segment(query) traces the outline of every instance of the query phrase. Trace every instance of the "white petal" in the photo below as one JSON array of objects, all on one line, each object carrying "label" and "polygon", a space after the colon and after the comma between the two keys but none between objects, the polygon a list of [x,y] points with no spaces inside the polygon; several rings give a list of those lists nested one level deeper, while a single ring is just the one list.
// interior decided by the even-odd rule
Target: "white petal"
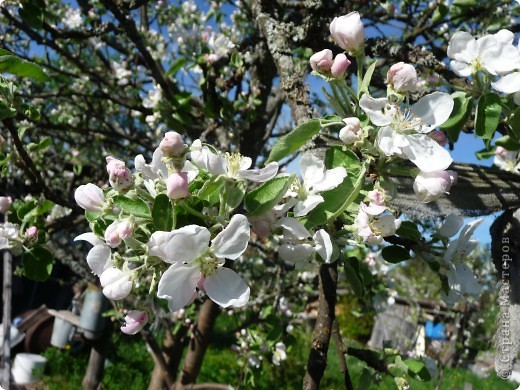
[{"label": "white petal", "polygon": [[217,304],[225,308],[231,306],[238,307],[242,307],[248,302],[250,294],[250,289],[240,276],[235,272],[228,268],[220,267],[214,275],[207,277],[204,282],[204,288],[207,295]]},{"label": "white petal", "polygon": [[448,57],[462,62],[469,63],[478,55],[477,42],[474,37],[470,34],[466,32],[459,31],[454,34],[451,38],[448,46],[447,53]]},{"label": "white petal", "polygon": [[194,298],[196,286],[201,277],[200,271],[199,267],[193,266],[188,266],[178,263],[169,267],[163,274],[159,282],[157,292],[157,297],[163,299],[167,299],[170,311],[174,312],[179,310],[191,302]]},{"label": "white petal", "polygon": [[311,257],[315,251],[314,247],[309,244],[289,244],[287,243],[280,246],[278,252],[279,256],[284,260],[294,264],[298,264],[306,262],[309,262]]},{"label": "white petal", "polygon": [[264,182],[276,176],[279,168],[278,163],[272,162],[265,167],[265,168],[249,170],[240,170],[238,173],[241,178],[250,181],[259,183]]},{"label": "white petal", "polygon": [[157,253],[163,253],[164,255],[163,259],[168,260],[171,262],[190,262],[198,258],[208,251],[210,237],[210,233],[207,228],[196,225],[189,225],[178,229],[174,230],[168,235],[159,237],[161,239],[165,239],[164,243],[158,245]]},{"label": "white petal", "polygon": [[444,237],[449,238],[455,236],[462,226],[463,226],[464,222],[463,218],[454,214],[450,214],[446,219],[439,230],[439,234]]},{"label": "white petal", "polygon": [[515,72],[507,75],[501,78],[497,81],[491,84],[493,88],[498,91],[506,94],[510,94],[515,93],[520,91],[520,72]]},{"label": "white petal", "polygon": [[284,232],[284,239],[289,240],[303,240],[308,238],[312,235],[310,233],[304,226],[300,221],[294,218],[287,217],[283,217],[278,221],[277,225],[283,228]]},{"label": "white petal", "polygon": [[87,256],[87,262],[93,273],[97,275],[101,275],[111,264],[111,249],[108,245],[104,244],[99,245],[95,245],[89,252]]},{"label": "white petal", "polygon": [[315,181],[319,181],[323,177],[325,168],[323,161],[318,158],[311,153],[306,153],[301,157],[299,166],[304,182],[305,186],[311,186]]},{"label": "white petal", "polygon": [[199,171],[197,167],[192,163],[188,160],[186,160],[184,165],[182,169],[182,172],[187,172],[188,176],[188,182],[190,183],[195,179],[198,174]]},{"label": "white petal", "polygon": [[125,298],[130,292],[132,288],[132,282],[129,274],[119,269],[115,268],[108,268],[101,274],[100,278],[100,282],[103,288],[103,294],[108,298],[112,300],[120,300]]},{"label": "white petal", "polygon": [[85,241],[89,242],[92,246],[105,244],[105,242],[103,241],[93,233],[89,232],[90,233],[84,233],[78,236],[73,240],[76,241]]},{"label": "white petal", "polygon": [[314,183],[312,188],[312,192],[321,192],[330,190],[336,187],[343,182],[343,180],[347,175],[347,170],[343,167],[337,167],[332,169],[326,170],[323,175],[321,180]]},{"label": "white petal", "polygon": [[220,258],[226,258],[234,261],[237,258],[246,250],[250,237],[250,226],[246,217],[240,214],[236,214],[231,219],[227,227],[215,237],[212,242],[212,248],[215,255]]},{"label": "white petal", "polygon": [[426,135],[424,134],[414,134],[412,135],[404,135],[409,143],[408,147],[403,148],[403,152],[407,157],[411,161],[423,172],[429,172],[446,170],[453,161],[448,151],[442,147],[435,141]]},{"label": "white petal", "polygon": [[467,63],[454,60],[453,60],[451,61],[450,62],[450,67],[457,76],[462,77],[467,77],[471,76],[472,72],[472,68]]},{"label": "white petal", "polygon": [[389,126],[386,126],[379,129],[378,133],[376,138],[378,147],[381,149],[386,156],[390,156],[395,155],[402,156],[403,152],[402,148],[408,146],[408,142],[405,136],[397,132]]},{"label": "white petal", "polygon": [[168,240],[173,232],[157,231],[151,235],[149,240],[147,244],[149,249],[148,251],[149,255],[159,257],[164,259],[168,259],[164,250],[164,245]]},{"label": "white petal", "polygon": [[204,146],[200,151],[191,151],[191,157],[193,162],[198,165],[205,169],[214,175],[226,174],[228,170],[227,165],[227,161],[225,157],[217,155],[211,152],[208,147]]},{"label": "white petal", "polygon": [[316,206],[325,201],[321,195],[317,195],[309,194],[305,200],[299,202],[295,205],[293,210],[296,217],[301,217],[306,215],[316,207]]},{"label": "white petal", "polygon": [[514,37],[514,33],[506,29],[502,29],[497,32],[497,33],[493,34],[493,35],[498,42],[504,45],[513,45]]},{"label": "white petal", "polygon": [[508,73],[515,69],[519,68],[520,64],[520,52],[515,46],[511,45],[507,45],[503,46],[499,46],[499,50],[488,50],[483,58],[483,62],[485,69],[489,71],[492,74],[496,74],[500,75]]},{"label": "white petal", "polygon": [[411,110],[412,113],[420,118],[424,124],[422,128],[423,133],[429,131],[445,122],[449,117],[453,109],[454,103],[452,96],[446,93],[439,92],[435,92],[421,98],[418,102],[414,104]]},{"label": "white petal", "polygon": [[333,245],[330,236],[324,229],[320,229],[314,234],[313,238],[316,244],[315,246],[315,250],[326,263],[330,263],[332,259],[333,253]]},{"label": "white petal", "polygon": [[242,170],[247,170],[251,167],[252,163],[252,159],[248,157],[244,156],[242,156],[242,157],[239,164],[239,171]]},{"label": "white petal", "polygon": [[377,126],[384,126],[389,125],[392,121],[392,115],[385,109],[389,103],[388,99],[382,98],[375,99],[366,94],[361,97],[359,104],[361,108],[362,108],[369,117],[372,123]]}]

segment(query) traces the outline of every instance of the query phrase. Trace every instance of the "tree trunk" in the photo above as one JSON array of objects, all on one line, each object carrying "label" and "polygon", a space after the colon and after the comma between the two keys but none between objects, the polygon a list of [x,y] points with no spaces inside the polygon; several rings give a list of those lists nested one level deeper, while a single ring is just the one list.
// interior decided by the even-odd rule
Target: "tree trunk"
[{"label": "tree trunk", "polygon": [[82,381],[82,386],[83,390],[95,390],[99,388],[103,377],[105,360],[106,358],[107,352],[110,348],[111,332],[107,331],[99,340],[93,342],[85,375]]}]

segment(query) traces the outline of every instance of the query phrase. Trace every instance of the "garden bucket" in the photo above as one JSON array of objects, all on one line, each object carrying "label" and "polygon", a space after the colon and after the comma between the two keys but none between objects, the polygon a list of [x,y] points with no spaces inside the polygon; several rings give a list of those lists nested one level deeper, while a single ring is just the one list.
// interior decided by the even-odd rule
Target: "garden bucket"
[{"label": "garden bucket", "polygon": [[46,358],[42,356],[37,354],[25,353],[20,353],[15,356],[15,358],[12,370],[12,375],[15,383],[20,384],[30,384],[36,382],[42,377],[46,362]]},{"label": "garden bucket", "polygon": [[64,320],[60,318],[56,317],[54,323],[50,342],[52,346],[59,348],[65,348],[68,343],[69,342],[73,327],[73,324]]},{"label": "garden bucket", "polygon": [[90,339],[96,339],[100,337],[105,326],[105,319],[102,314],[109,306],[109,302],[105,297],[100,290],[94,288],[90,288],[86,291],[80,318],[80,326],[84,331],[85,338]]}]

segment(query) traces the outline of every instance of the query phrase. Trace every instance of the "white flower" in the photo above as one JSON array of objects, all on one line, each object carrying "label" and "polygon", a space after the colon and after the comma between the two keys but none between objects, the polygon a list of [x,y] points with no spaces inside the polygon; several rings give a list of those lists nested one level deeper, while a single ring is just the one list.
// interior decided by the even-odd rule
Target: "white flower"
[{"label": "white flower", "polygon": [[213,61],[217,60],[228,55],[229,51],[234,48],[234,45],[229,38],[222,34],[218,33],[212,33],[208,41],[208,47],[211,53],[210,59]]},{"label": "white flower", "polygon": [[339,138],[346,144],[352,144],[356,142],[361,139],[362,133],[360,120],[356,117],[349,117],[342,120],[346,125],[339,131]]},{"label": "white flower", "polygon": [[450,40],[447,51],[448,57],[452,58],[450,66],[456,75],[463,77],[467,77],[479,71],[484,70],[494,75],[505,73],[514,69],[518,64],[520,54],[517,49],[512,45],[511,32],[506,30],[502,30],[493,35],[487,35],[480,38],[476,39],[469,33],[460,31],[455,33]]},{"label": "white flower", "polygon": [[100,276],[100,283],[103,288],[102,293],[108,298],[112,300],[121,300],[125,298],[130,292],[132,288],[133,283],[132,282],[130,273],[113,267],[108,267]]},{"label": "white flower", "polygon": [[275,350],[273,354],[272,361],[274,365],[279,366],[281,362],[287,359],[286,351],[286,347],[284,343],[280,342],[277,342],[275,346]]},{"label": "white flower", "polygon": [[477,245],[478,241],[474,240],[470,240],[473,233],[483,220],[484,219],[480,218],[471,222],[464,227],[461,232],[457,240],[450,242],[444,256],[445,261],[460,262],[464,260],[474,249]]},{"label": "white flower", "polygon": [[145,326],[148,321],[148,316],[146,312],[133,310],[128,312],[124,319],[124,325],[120,328],[122,332],[126,334],[133,335],[139,332]]},{"label": "white flower", "polygon": [[284,235],[278,253],[281,258],[295,265],[296,269],[301,269],[308,265],[314,258],[317,253],[325,263],[330,263],[335,260],[335,253],[330,235],[323,229],[318,230],[311,238],[311,234],[304,226],[301,222],[294,218],[284,217],[278,221],[277,225],[283,228]]},{"label": "white flower", "polygon": [[238,153],[227,153],[223,155],[213,154],[207,146],[202,146],[200,140],[196,140],[193,144],[191,150],[191,160],[198,166],[203,168],[213,175],[222,175],[235,180],[247,180],[253,182],[264,182],[274,177],[278,172],[278,163],[272,162],[262,169],[249,169],[252,164],[251,158],[243,156]]},{"label": "white flower", "polygon": [[79,186],[76,190],[74,194],[75,199],[78,205],[84,209],[89,211],[96,212],[101,212],[105,204],[103,190],[97,186],[91,183],[87,183],[89,184]]},{"label": "white flower", "polygon": [[240,276],[230,269],[223,267],[224,259],[235,260],[246,250],[250,236],[250,228],[246,217],[238,214],[232,217],[227,227],[210,242],[211,233],[207,228],[195,225],[190,225],[168,232],[157,232],[153,233],[148,244],[150,255],[157,256],[172,264],[162,276],[159,282],[157,296],[168,300],[169,309],[174,312],[184,307],[194,299],[197,287],[204,290],[213,301],[223,307],[233,306],[240,307],[246,304],[249,298],[250,290]]},{"label": "white flower", "polygon": [[80,10],[68,7],[63,19],[62,18],[62,22],[66,29],[73,30],[75,30],[81,27],[83,23]]},{"label": "white flower", "polygon": [[464,223],[464,219],[454,214],[450,214],[446,218],[444,222],[441,226],[439,230],[439,234],[443,237],[448,238],[454,237],[463,225]]},{"label": "white flower", "polygon": [[362,202],[359,207],[358,214],[355,219],[354,226],[357,230],[357,234],[366,242],[373,245],[383,243],[383,237],[391,236],[398,230],[401,224],[401,220],[396,218],[391,214],[382,214],[386,208],[372,203],[368,206]]},{"label": "white flower", "polygon": [[335,17],[330,26],[330,32],[335,42],[342,48],[347,51],[352,52],[355,54],[361,49],[364,43],[365,36],[364,31],[364,26],[358,12],[352,12],[348,14],[340,17]]},{"label": "white flower", "polygon": [[407,158],[424,172],[429,172],[445,170],[451,164],[452,159],[447,150],[443,148],[434,140],[430,138],[427,134],[448,119],[454,106],[453,98],[447,93],[436,92],[423,97],[410,108],[403,109],[391,103],[385,98],[374,99],[366,94],[360,99],[360,105],[375,126],[382,126],[377,133],[377,143],[382,152],[388,156],[396,155],[403,158]]},{"label": "white flower", "polygon": [[18,247],[18,246],[15,240],[19,237],[19,227],[9,222],[4,223],[0,225],[0,250],[7,249],[11,249],[15,246]]},{"label": "white flower", "polygon": [[452,185],[456,184],[457,178],[456,172],[449,170],[444,170],[446,171],[420,172],[416,177],[413,186],[414,191],[421,202],[428,203],[437,200],[444,194],[448,193],[452,186]]},{"label": "white flower", "polygon": [[305,153],[300,160],[300,169],[303,179],[303,184],[296,181],[294,186],[289,190],[287,195],[297,198],[294,208],[294,216],[298,217],[305,216],[319,204],[325,201],[319,193],[333,189],[339,185],[347,175],[347,171],[342,166],[327,170],[323,162],[311,153]]},{"label": "white flower", "polygon": [[501,169],[511,172],[519,174],[520,170],[519,151],[510,151],[502,147],[498,146],[495,151],[494,164]]}]

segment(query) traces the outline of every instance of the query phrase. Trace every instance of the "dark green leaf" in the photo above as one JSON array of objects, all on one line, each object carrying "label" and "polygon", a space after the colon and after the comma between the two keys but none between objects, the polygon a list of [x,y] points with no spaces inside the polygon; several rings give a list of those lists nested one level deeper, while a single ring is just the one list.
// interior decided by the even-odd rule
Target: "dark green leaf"
[{"label": "dark green leaf", "polygon": [[150,210],[147,204],[143,200],[139,199],[136,200],[128,198],[122,195],[118,195],[113,198],[114,202],[114,205],[122,210],[126,213],[137,217],[150,218]]},{"label": "dark green leaf", "polygon": [[410,239],[419,241],[421,239],[422,235],[418,229],[416,224],[410,221],[402,221],[401,224],[400,228],[398,229],[396,233],[401,237],[408,238]]},{"label": "dark green leaf", "polygon": [[345,274],[346,278],[353,290],[357,297],[362,297],[365,295],[365,291],[362,278],[359,272],[359,262],[357,258],[352,258],[352,257],[345,260],[344,264]]},{"label": "dark green leaf", "polygon": [[246,186],[245,182],[241,181],[237,182],[231,181],[226,181],[225,184],[224,190],[226,194],[226,204],[230,209],[234,209],[239,206],[244,198],[246,190]]},{"label": "dark green leaf", "polygon": [[437,24],[441,22],[442,22],[449,11],[449,9],[447,5],[440,3],[442,4],[437,4],[437,6],[434,12],[432,19],[432,23]]},{"label": "dark green leaf", "polygon": [[27,77],[35,79],[39,81],[45,82],[51,80],[37,64],[24,60],[16,56],[12,55],[2,55],[0,58],[0,72],[6,72],[22,77]]},{"label": "dark green leaf", "polygon": [[19,14],[22,19],[30,26],[36,29],[41,29],[43,24],[43,10],[33,2],[23,1],[23,7],[19,7]]},{"label": "dark green leaf", "polygon": [[423,361],[417,360],[407,359],[409,360],[404,360],[404,364],[408,367],[408,374],[417,380],[424,381],[429,381],[432,379],[431,375]]},{"label": "dark green leaf", "polygon": [[471,113],[473,107],[472,98],[468,96],[463,92],[457,92],[452,94],[454,101],[454,107],[451,114],[447,121],[442,124],[439,128],[445,129],[449,137],[452,142],[456,142],[458,139],[460,133],[468,119]]},{"label": "dark green leaf", "polygon": [[0,101],[0,120],[3,120],[7,118],[14,117],[16,114],[16,109],[10,107],[6,105],[6,103],[2,101]]},{"label": "dark green leaf", "polygon": [[21,256],[24,269],[23,271],[25,276],[30,279],[37,281],[46,281],[51,274],[54,260],[52,253],[46,249],[40,246],[35,246]]},{"label": "dark green leaf", "polygon": [[157,230],[164,231],[169,231],[173,228],[174,224],[174,211],[173,206],[170,200],[166,194],[160,194],[155,198],[152,210],[152,216],[154,224]]},{"label": "dark green leaf", "polygon": [[213,205],[219,202],[221,192],[224,184],[224,180],[225,180],[223,176],[216,176],[218,177],[213,177],[205,181],[203,186],[200,189],[197,194],[198,198],[209,202],[212,206]]},{"label": "dark green leaf", "polygon": [[506,135],[495,140],[495,142],[496,146],[500,146],[510,151],[513,151],[520,150],[520,143],[508,135]]},{"label": "dark green leaf", "polygon": [[166,74],[167,76],[171,76],[174,75],[188,63],[188,61],[186,58],[180,57],[179,57],[172,63]]},{"label": "dark green leaf", "polygon": [[268,334],[266,336],[267,339],[271,341],[276,341],[280,340],[281,337],[283,332],[283,323],[282,319],[278,316],[273,314],[271,314],[266,317],[265,321],[268,326],[269,330]]},{"label": "dark green leaf", "polygon": [[475,130],[477,135],[484,139],[492,139],[495,131],[499,123],[500,117],[502,110],[500,97],[493,93],[488,93],[480,97],[478,101],[475,122]]},{"label": "dark green leaf", "polygon": [[318,133],[321,128],[320,121],[317,119],[312,119],[307,122],[297,127],[289,133],[277,140],[272,149],[266,164],[267,164],[273,161],[279,161],[285,157],[295,152],[309,140]]},{"label": "dark green leaf", "polygon": [[398,263],[410,259],[410,255],[408,250],[401,246],[396,245],[393,245],[382,248],[382,257],[387,261],[391,263]]},{"label": "dark green leaf", "polygon": [[351,174],[357,176],[361,169],[361,163],[359,159],[356,154],[349,149],[342,149],[344,148],[339,146],[335,146],[328,149],[326,153],[325,162],[326,168],[330,169],[338,167],[344,167],[350,175]]},{"label": "dark green leaf", "polygon": [[258,216],[270,210],[279,203],[287,191],[296,176],[292,175],[290,176],[272,178],[250,192],[245,196],[244,203],[244,208],[248,211],[250,216]]},{"label": "dark green leaf", "polygon": [[495,156],[495,149],[490,150],[487,148],[485,148],[477,152],[475,152],[477,159],[481,160],[490,158]]},{"label": "dark green leaf", "polygon": [[357,389],[369,389],[369,388],[372,383],[373,376],[370,369],[366,368],[368,367],[363,367],[363,370],[359,379],[358,385]]}]

